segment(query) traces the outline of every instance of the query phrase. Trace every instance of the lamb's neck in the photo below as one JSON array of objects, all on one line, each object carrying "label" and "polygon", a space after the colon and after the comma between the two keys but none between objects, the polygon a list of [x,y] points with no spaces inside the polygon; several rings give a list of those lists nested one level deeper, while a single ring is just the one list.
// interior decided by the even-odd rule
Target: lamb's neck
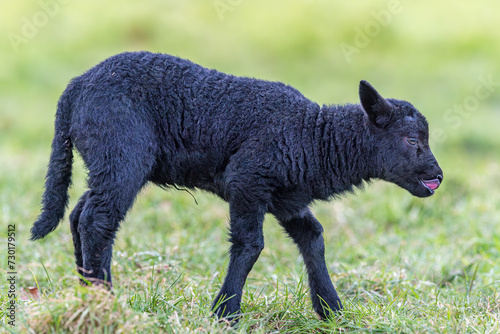
[{"label": "lamb's neck", "polygon": [[359,105],[346,105],[342,106],[323,106],[318,117],[323,121],[318,121],[316,125],[322,133],[321,139],[316,141],[316,145],[321,146],[324,153],[322,157],[321,166],[323,173],[322,177],[325,185],[325,191],[331,193],[329,196],[346,191],[351,191],[354,187],[362,185],[363,181],[368,181],[374,176],[372,172],[373,168],[372,149],[370,143],[370,136],[364,112]]}]

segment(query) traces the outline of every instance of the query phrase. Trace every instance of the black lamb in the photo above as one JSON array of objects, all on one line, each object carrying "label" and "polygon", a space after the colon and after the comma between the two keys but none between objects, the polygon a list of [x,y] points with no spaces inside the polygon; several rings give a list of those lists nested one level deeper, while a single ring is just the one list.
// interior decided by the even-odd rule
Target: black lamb
[{"label": "black lamb", "polygon": [[55,229],[63,217],[68,201],[68,188],[71,182],[73,145],[79,151],[88,170],[88,187],[69,217],[78,272],[87,281],[111,286],[112,245],[118,228],[142,187],[149,182],[165,187],[180,186],[211,191],[230,204],[230,260],[226,278],[213,306],[216,316],[238,319],[243,286],[264,245],[262,226],[266,212],[273,214],[299,248],[306,265],[314,310],[324,318],[341,309],[342,304],[332,284],[324,258],[323,228],[307,207],[315,200],[327,200],[373,179],[382,179],[396,184],[418,197],[431,196],[443,180],[443,174],[428,145],[428,122],[409,102],[384,98],[366,81],[361,81],[359,87],[360,104],[320,106],[304,97],[299,91],[282,83],[228,75],[173,56],[143,52],[131,52],[113,56],[71,81],[59,100],[55,123],[55,132],[42,202],[43,210],[31,230],[33,240],[42,238]]}]

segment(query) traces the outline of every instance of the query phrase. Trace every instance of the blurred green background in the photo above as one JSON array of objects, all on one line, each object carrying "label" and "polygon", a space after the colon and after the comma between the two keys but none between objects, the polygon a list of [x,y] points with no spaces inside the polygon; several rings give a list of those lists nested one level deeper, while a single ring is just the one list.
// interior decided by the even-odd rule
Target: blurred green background
[{"label": "blurred green background", "polygon": [[[478,262],[483,287],[498,288],[500,271],[497,265],[500,248],[500,45],[499,2],[495,0],[467,1],[422,1],[231,0],[189,1],[155,0],[133,1],[101,1],[44,0],[40,1],[1,1],[0,9],[0,217],[4,231],[8,223],[16,223],[18,235],[18,251],[26,285],[32,284],[30,270],[43,277],[39,257],[51,268],[60,268],[61,275],[73,276],[72,247],[67,222],[48,238],[49,242],[28,243],[29,229],[38,212],[52,137],[56,102],[69,80],[110,56],[123,51],[146,50],[176,55],[227,73],[285,82],[320,104],[358,102],[358,80],[367,79],[386,97],[405,99],[413,103],[429,120],[433,150],[444,171],[444,183],[433,197],[421,201],[393,185],[378,182],[339,201],[314,205],[314,210],[324,224],[330,270],[337,273],[372,266],[382,268],[399,256],[417,276],[438,282],[449,274]],[[174,245],[196,243],[205,245],[185,254],[187,262],[198,251],[201,263],[213,260],[221,271],[224,265],[226,248],[224,227],[228,217],[225,204],[211,196],[200,192],[194,193],[201,205],[196,206],[188,194],[174,191],[165,192],[151,187],[143,192],[118,235],[117,250],[141,251],[156,249],[167,256]],[[267,275],[272,275],[273,257],[294,262],[297,255],[275,224],[266,224],[267,247],[256,267]],[[71,198],[72,206],[85,188],[85,177],[81,162],[77,160]],[[184,234],[190,226],[202,235]],[[350,279],[346,277],[340,288],[350,287]],[[201,265],[200,272],[213,270]]]}]

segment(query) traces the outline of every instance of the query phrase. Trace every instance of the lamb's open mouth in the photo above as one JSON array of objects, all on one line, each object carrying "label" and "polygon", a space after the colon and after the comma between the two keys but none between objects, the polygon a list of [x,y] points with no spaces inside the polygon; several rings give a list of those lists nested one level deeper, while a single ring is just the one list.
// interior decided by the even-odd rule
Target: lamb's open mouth
[{"label": "lamb's open mouth", "polygon": [[427,180],[421,179],[420,182],[433,193],[440,185],[441,181],[442,178],[435,178],[437,179],[433,179]]}]

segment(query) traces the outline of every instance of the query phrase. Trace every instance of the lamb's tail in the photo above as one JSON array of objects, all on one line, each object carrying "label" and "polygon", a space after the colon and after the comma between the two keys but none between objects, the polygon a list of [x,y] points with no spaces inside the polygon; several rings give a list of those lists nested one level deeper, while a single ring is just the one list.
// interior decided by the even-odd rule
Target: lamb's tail
[{"label": "lamb's tail", "polygon": [[55,229],[64,215],[68,202],[68,189],[71,183],[73,155],[72,150],[72,145],[69,133],[70,128],[71,110],[71,104],[69,100],[71,95],[68,88],[59,99],[55,122],[55,132],[52,144],[52,150],[45,183],[45,190],[42,200],[42,212],[39,216],[31,229],[31,236],[30,240],[36,240],[44,237]]}]

